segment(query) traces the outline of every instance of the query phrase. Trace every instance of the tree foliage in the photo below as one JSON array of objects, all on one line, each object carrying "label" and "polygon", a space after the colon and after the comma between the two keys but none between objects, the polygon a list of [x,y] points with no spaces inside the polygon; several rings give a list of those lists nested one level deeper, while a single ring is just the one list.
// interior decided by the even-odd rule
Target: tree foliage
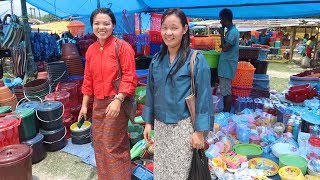
[{"label": "tree foliage", "polygon": [[55,21],[59,21],[60,19],[57,17],[50,14],[45,14],[47,15],[43,15],[41,18],[41,20],[45,22],[46,23]]}]

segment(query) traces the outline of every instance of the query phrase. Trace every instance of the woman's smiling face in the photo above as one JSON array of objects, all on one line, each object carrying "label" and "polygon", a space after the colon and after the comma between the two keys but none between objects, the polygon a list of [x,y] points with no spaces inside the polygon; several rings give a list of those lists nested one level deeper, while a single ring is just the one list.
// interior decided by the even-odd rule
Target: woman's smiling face
[{"label": "woman's smiling face", "polygon": [[107,38],[112,35],[113,30],[114,28],[114,24],[113,24],[111,19],[109,15],[103,13],[99,13],[94,17],[93,22],[93,32],[97,37],[99,39],[100,43],[102,42],[104,43]]},{"label": "woman's smiling face", "polygon": [[187,32],[187,26],[183,26],[179,17],[174,14],[173,14],[166,16],[161,25],[161,32],[162,38],[164,42],[168,47],[169,48],[178,48],[180,47],[183,35]]}]

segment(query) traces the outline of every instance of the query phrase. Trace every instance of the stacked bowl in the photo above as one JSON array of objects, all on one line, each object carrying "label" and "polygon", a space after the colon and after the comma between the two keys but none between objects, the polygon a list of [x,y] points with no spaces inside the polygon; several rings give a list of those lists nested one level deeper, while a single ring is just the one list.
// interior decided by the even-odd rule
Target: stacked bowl
[{"label": "stacked bowl", "polygon": [[84,70],[79,52],[76,46],[76,44],[70,43],[64,43],[66,44],[62,44],[62,57],[61,59],[66,63],[68,71],[70,76],[83,76]]},{"label": "stacked bowl", "polygon": [[10,106],[13,111],[14,109],[15,111],[16,107],[17,102],[18,104],[16,96],[14,95],[8,87],[4,86],[0,87],[0,106]]}]

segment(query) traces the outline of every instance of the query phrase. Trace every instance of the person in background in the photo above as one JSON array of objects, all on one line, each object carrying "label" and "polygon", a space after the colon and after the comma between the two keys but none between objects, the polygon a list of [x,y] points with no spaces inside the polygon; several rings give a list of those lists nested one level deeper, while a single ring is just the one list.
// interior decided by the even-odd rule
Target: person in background
[{"label": "person in background", "polygon": [[243,34],[240,40],[240,45],[243,46],[247,46],[248,42],[244,35]]},{"label": "person in background", "polygon": [[306,55],[310,60],[311,58],[313,49],[315,46],[317,42],[316,38],[314,37],[316,36],[311,36],[307,42],[306,43]]},{"label": "person in background", "polygon": [[[239,36],[240,36],[239,32],[235,26],[232,22],[233,16],[231,9],[224,9],[219,12],[220,22],[222,26],[220,33],[221,33],[221,41],[222,39],[221,45],[222,51],[220,55],[218,67],[218,71],[220,91],[223,97],[224,107],[223,112],[230,112],[232,102],[231,83],[235,75],[239,57]],[[227,28],[226,34],[224,36],[224,29]]]},{"label": "person in background", "polygon": [[210,69],[204,57],[201,53],[197,53],[194,67],[194,71],[196,95],[196,118],[194,126],[191,121],[190,115],[185,98],[191,94],[190,59],[194,51],[189,48],[190,43],[189,28],[186,16],[182,10],[178,9],[167,9],[162,16],[161,21],[161,34],[163,41],[161,51],[154,56],[150,65],[147,86],[146,101],[142,117],[146,123],[144,133],[145,140],[149,141],[152,128],[154,124],[154,140],[155,144],[154,151],[154,179],[157,180],[184,180],[188,179],[193,152],[191,148],[204,149],[204,132],[212,129],[213,119],[213,106],[210,82]]},{"label": "person in background", "polygon": [[[97,41],[91,44],[86,53],[86,60],[83,85],[82,86],[83,99],[81,109],[79,114],[78,121],[84,116],[86,120],[89,97],[94,96],[92,124],[93,143],[97,168],[98,180],[105,180],[114,179],[131,180],[131,174],[130,147],[127,130],[128,122],[128,118],[121,106],[126,96],[133,96],[137,85],[137,78],[135,68],[134,50],[128,43],[114,37],[113,32],[116,24],[116,20],[112,11],[107,8],[98,8],[91,13],[90,22],[93,29],[93,33],[97,36]],[[118,94],[112,83],[118,76],[118,65],[117,60],[116,47],[118,47],[118,55],[122,72],[122,76]]]},{"label": "person in background", "polygon": [[309,37],[309,34],[306,33],[304,36],[302,43],[304,44],[308,41]]},{"label": "person in background", "polygon": [[267,34],[267,30],[265,29],[263,29],[259,35],[259,44],[265,45],[269,45],[270,40],[270,36],[271,35]]},{"label": "person in background", "polygon": [[301,45],[302,49],[301,47],[301,52],[300,53],[302,57],[306,56],[306,42],[307,42],[309,38],[309,34],[306,33],[304,36],[303,40],[302,41]]}]

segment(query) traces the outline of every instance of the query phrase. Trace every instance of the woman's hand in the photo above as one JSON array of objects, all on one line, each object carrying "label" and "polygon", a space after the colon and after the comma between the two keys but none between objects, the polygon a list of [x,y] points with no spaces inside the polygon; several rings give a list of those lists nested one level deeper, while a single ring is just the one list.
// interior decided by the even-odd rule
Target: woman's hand
[{"label": "woman's hand", "polygon": [[118,116],[120,112],[121,103],[122,102],[117,99],[114,99],[108,106],[106,110],[106,112],[105,112],[107,117],[112,117],[114,118]]},{"label": "woman's hand", "polygon": [[82,117],[84,117],[86,121],[87,117],[87,107],[86,106],[82,106],[80,112],[79,111],[78,122],[81,120]]},{"label": "woman's hand", "polygon": [[152,128],[151,124],[146,124],[145,127],[143,135],[144,135],[144,139],[148,142],[151,138],[151,134]]},{"label": "woman's hand", "polygon": [[204,149],[205,144],[204,143],[204,134],[203,132],[195,131],[192,135],[191,143],[193,148],[198,149]]}]

